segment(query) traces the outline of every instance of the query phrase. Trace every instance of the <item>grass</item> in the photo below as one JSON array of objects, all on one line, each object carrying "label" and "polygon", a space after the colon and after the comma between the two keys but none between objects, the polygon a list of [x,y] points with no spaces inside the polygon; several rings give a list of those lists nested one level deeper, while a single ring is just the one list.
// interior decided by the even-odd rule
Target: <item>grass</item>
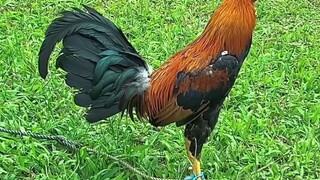
[{"label": "grass", "polygon": [[[60,78],[63,73],[54,69],[51,63],[51,75],[47,81],[40,79],[37,72],[37,54],[47,26],[61,11],[75,6],[80,8],[82,3],[95,7],[107,17],[111,18],[126,34],[137,49],[154,67],[158,67],[172,54],[183,47],[201,33],[212,12],[220,2],[212,0],[172,0],[168,1],[128,0],[82,0],[78,1],[56,0],[47,1],[33,0],[1,0],[0,8],[0,126],[20,130],[27,130],[35,133],[58,134],[121,158],[150,175],[161,177],[182,178],[189,174],[187,170],[188,162],[185,156],[183,141],[183,129],[171,125],[161,131],[157,131],[147,124],[137,123],[115,117],[107,122],[95,125],[88,125],[83,118],[84,110],[76,106],[72,100],[72,92]],[[315,0],[263,0],[256,3],[258,18],[258,22],[254,36],[253,46],[234,88],[226,101],[218,124],[204,148],[202,161],[205,174],[211,179],[320,179],[320,171],[320,26],[319,3]],[[38,140],[27,137],[16,137],[0,132],[0,179],[143,179],[103,156],[88,154],[85,148],[78,152],[71,152],[54,142]]]}]

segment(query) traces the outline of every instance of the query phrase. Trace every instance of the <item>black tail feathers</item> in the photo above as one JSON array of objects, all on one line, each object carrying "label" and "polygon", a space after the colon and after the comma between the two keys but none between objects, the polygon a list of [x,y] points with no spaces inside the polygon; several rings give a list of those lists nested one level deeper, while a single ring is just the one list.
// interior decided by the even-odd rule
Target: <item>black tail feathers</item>
[{"label": "black tail feathers", "polygon": [[75,103],[80,106],[86,107],[90,107],[86,118],[90,122],[95,122],[104,119],[122,111],[123,112],[127,109],[131,118],[133,118],[133,109],[139,110],[143,103],[143,93],[148,88],[149,82],[149,73],[147,64],[141,57],[129,42],[120,29],[115,26],[111,21],[105,18],[92,8],[85,6],[87,12],[77,9],[73,12],[67,11],[62,13],[62,17],[55,19],[46,32],[46,36],[40,50],[38,67],[41,78],[46,78],[48,71],[48,64],[50,56],[55,46],[59,41],[63,41],[63,48],[56,62],[56,66],[67,72],[66,82],[69,86],[74,87],[81,91],[75,97]]}]

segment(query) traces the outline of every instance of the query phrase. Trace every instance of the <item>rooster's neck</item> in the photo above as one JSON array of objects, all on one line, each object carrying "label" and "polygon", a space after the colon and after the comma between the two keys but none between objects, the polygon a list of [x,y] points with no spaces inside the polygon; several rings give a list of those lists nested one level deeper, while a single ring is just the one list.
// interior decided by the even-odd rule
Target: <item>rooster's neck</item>
[{"label": "rooster's neck", "polygon": [[204,49],[214,52],[221,51],[227,50],[231,54],[241,56],[244,50],[251,41],[256,22],[256,18],[253,0],[225,0],[220,6],[214,13],[211,18],[202,35],[197,39],[196,43]]}]

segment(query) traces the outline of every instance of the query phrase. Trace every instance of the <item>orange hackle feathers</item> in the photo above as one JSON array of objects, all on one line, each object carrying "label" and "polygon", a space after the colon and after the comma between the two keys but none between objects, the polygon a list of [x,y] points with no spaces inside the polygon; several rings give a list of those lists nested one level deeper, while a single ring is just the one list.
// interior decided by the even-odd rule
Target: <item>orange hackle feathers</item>
[{"label": "orange hackle feathers", "polygon": [[[151,79],[151,84],[145,95],[145,104],[146,109],[143,110],[145,115],[152,119],[157,117],[159,113],[165,111],[167,106],[171,107],[172,99],[174,96],[174,88],[176,84],[177,74],[182,71],[189,72],[195,72],[199,70],[202,70],[218,57],[221,52],[227,50],[229,54],[239,57],[241,56],[246,46],[251,40],[252,35],[256,22],[255,12],[253,4],[254,0],[224,0],[218,9],[214,13],[204,31],[197,39],[182,50],[171,57],[171,58],[152,74]],[[195,84],[199,87],[193,87],[205,92],[217,83],[208,84],[213,80],[220,81],[219,75],[215,75],[215,79],[210,79],[210,76],[203,76],[196,80],[199,82]],[[181,84],[180,91],[185,91],[196,83],[192,85],[186,81]]]}]

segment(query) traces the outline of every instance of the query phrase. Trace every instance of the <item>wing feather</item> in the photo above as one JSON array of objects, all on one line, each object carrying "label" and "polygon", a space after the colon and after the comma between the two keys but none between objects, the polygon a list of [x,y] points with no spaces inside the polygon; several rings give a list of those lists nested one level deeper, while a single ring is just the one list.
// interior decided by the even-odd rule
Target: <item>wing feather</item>
[{"label": "wing feather", "polygon": [[221,104],[224,100],[233,85],[241,65],[238,62],[236,57],[229,55],[222,55],[216,60],[212,61],[213,63],[198,71],[194,72],[178,72],[176,83],[174,90],[174,96],[165,107],[154,116],[152,120],[153,124],[159,126],[163,126],[175,122],[180,126],[188,123],[192,121],[213,105]]}]

